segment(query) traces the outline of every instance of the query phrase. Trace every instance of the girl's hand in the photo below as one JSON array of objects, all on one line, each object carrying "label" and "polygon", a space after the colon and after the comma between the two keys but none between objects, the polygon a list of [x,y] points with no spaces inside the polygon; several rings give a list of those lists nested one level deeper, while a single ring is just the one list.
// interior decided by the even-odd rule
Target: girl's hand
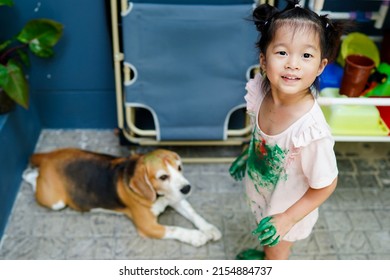
[{"label": "girl's hand", "polygon": [[248,157],[248,153],[249,149],[247,147],[235,160],[231,165],[229,169],[229,172],[232,177],[237,181],[238,181],[242,180],[245,176],[246,166]]},{"label": "girl's hand", "polygon": [[269,216],[262,219],[259,224],[257,228],[251,233],[254,235],[259,234],[258,238],[260,242],[260,245],[265,246],[269,246],[271,247],[277,245],[280,241],[288,232],[294,224],[285,213],[281,213],[273,216]]}]

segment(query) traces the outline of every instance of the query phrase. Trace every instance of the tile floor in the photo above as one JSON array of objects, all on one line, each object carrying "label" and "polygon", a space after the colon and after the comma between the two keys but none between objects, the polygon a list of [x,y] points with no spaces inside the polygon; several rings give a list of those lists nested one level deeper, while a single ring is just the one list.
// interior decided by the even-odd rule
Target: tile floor
[{"label": "tile floor", "polygon": [[[209,221],[216,225],[223,233],[221,240],[196,248],[176,241],[146,239],[138,236],[130,220],[120,215],[109,213],[79,213],[69,209],[57,212],[50,211],[36,204],[30,186],[23,181],[10,218],[0,244],[0,259],[57,259],[61,260],[68,259],[233,259],[238,252],[245,248],[257,246],[257,241],[249,234],[254,224],[245,202],[241,184],[231,179],[228,173],[228,164],[188,164],[184,166],[186,176],[196,188],[189,200],[195,209]],[[390,143],[337,143],[335,147],[340,174],[338,187],[333,195],[320,209],[320,217],[312,235],[308,239],[295,243],[291,259],[390,259]],[[128,155],[128,147],[120,146],[114,132],[110,130],[43,130],[36,146],[36,151],[48,151],[60,147],[72,146],[117,155]],[[193,227],[189,222],[169,208],[159,219],[160,223]],[[206,153],[213,151],[219,154],[237,154],[237,149],[211,147]],[[197,155],[197,150],[183,147],[178,151],[182,155]],[[148,148],[136,148],[141,152]]]}]

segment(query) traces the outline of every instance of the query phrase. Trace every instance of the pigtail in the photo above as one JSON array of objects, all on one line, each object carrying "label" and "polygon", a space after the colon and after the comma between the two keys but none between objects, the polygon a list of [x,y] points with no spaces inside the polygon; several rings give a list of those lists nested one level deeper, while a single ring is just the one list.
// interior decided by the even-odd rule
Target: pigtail
[{"label": "pigtail", "polygon": [[253,12],[253,21],[255,25],[257,30],[263,34],[264,34],[266,30],[269,26],[272,19],[274,15],[278,13],[279,11],[278,9],[268,4],[262,4],[255,8]]},{"label": "pigtail", "polygon": [[284,9],[287,10],[292,9],[298,7],[300,7],[300,3],[299,5],[300,0],[286,0],[287,4],[286,8]]},{"label": "pigtail", "polygon": [[341,41],[341,37],[351,25],[348,21],[331,21],[326,15],[322,15],[320,18],[323,27],[325,38],[325,43],[324,56],[331,62],[335,60],[340,46]]}]

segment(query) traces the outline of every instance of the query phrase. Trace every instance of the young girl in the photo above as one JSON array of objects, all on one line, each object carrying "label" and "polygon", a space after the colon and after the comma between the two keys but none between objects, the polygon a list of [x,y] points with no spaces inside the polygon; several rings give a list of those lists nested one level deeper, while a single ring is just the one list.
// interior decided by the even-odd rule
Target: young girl
[{"label": "young girl", "polygon": [[[266,4],[258,6],[253,12],[254,22],[261,35],[257,45],[260,51],[260,66],[262,75],[258,74],[247,83],[246,90],[247,111],[253,124],[253,134],[248,149],[231,165],[230,173],[238,180],[245,174],[246,191],[251,208],[259,224],[252,234],[257,234],[264,251],[266,259],[288,259],[293,242],[303,239],[309,236],[318,218],[318,208],[332,193],[336,188],[338,172],[333,146],[334,140],[321,110],[315,98],[318,92],[317,81],[328,62],[334,58],[338,48],[341,35],[341,23],[333,23],[325,16],[320,16],[313,12],[300,6],[298,1],[288,0],[288,6],[282,11]],[[251,259],[259,257],[254,250],[247,250],[238,255],[237,259]]]}]

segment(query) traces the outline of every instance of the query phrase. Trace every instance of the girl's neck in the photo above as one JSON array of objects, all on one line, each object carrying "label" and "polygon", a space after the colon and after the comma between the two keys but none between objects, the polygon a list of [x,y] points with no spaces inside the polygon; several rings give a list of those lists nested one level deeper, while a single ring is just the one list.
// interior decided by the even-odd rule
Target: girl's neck
[{"label": "girl's neck", "polygon": [[314,98],[310,91],[310,89],[308,89],[304,91],[293,94],[287,94],[279,91],[275,89],[271,89],[271,91],[269,95],[270,100],[275,106],[286,107],[297,105],[301,103],[305,103],[311,100],[314,100]]},{"label": "girl's neck", "polygon": [[272,135],[276,135],[281,133],[291,126],[294,123],[313,108],[314,102],[314,97],[309,93],[305,92],[294,94],[282,94],[275,92],[273,92],[266,95],[261,105],[257,121],[260,128],[265,134]]}]

